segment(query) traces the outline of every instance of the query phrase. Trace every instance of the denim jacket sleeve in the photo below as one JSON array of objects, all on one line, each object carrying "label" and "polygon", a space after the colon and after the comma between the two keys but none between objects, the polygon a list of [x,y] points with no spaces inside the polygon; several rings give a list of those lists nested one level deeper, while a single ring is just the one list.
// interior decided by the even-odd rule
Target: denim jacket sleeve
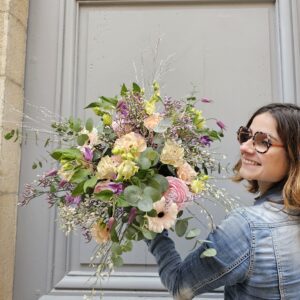
[{"label": "denim jacket sleeve", "polygon": [[[149,249],[154,256],[157,262],[159,270],[159,274],[162,282],[172,295],[177,299],[190,299],[199,294],[213,290],[221,286],[228,285],[233,285],[237,283],[242,282],[247,278],[250,266],[251,244],[252,243],[250,226],[247,221],[238,211],[234,211],[212,232],[209,235],[207,239],[210,243],[205,242],[201,246],[191,253],[182,261],[178,253],[175,248],[174,242],[164,233],[157,235],[156,238],[148,243]],[[201,253],[208,248],[213,248],[217,250],[217,255],[213,257],[201,257]]]}]

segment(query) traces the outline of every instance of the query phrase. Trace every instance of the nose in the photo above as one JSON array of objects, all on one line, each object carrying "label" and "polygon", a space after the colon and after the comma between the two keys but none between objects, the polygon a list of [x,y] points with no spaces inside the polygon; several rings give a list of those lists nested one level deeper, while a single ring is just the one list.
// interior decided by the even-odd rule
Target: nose
[{"label": "nose", "polygon": [[254,140],[250,139],[249,140],[245,142],[240,145],[240,149],[241,153],[246,153],[244,152],[251,153],[255,153],[255,149],[254,146],[253,141]]}]

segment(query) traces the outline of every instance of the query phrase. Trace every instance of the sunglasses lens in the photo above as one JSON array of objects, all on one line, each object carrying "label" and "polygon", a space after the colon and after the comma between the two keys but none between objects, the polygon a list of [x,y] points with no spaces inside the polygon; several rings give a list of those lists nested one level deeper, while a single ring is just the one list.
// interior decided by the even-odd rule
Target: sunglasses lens
[{"label": "sunglasses lens", "polygon": [[244,127],[240,127],[240,129],[238,131],[237,137],[240,144],[247,142],[251,137],[252,137],[250,132],[249,132],[248,128]]},{"label": "sunglasses lens", "polygon": [[257,132],[254,137],[254,139],[255,149],[259,152],[263,153],[267,151],[269,147],[269,139],[267,135],[267,134],[261,132]]}]

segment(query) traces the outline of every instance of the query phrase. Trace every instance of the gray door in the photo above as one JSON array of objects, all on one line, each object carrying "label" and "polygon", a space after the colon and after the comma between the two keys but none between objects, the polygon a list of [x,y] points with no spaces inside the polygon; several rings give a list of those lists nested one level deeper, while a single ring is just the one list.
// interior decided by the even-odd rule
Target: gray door
[{"label": "gray door", "polygon": [[[148,88],[153,79],[159,80],[164,94],[179,97],[184,96],[196,87],[199,97],[209,97],[215,101],[206,107],[203,114],[221,119],[227,126],[225,140],[216,151],[227,153],[229,163],[233,163],[238,158],[238,146],[235,142],[235,131],[259,105],[288,96],[294,97],[295,86],[287,78],[287,74],[291,74],[291,63],[282,64],[282,59],[290,50],[281,48],[282,38],[277,30],[279,6],[277,1],[209,1],[168,1],[145,1],[141,0],[119,1],[31,0],[30,5],[25,94],[25,113],[33,119],[25,118],[27,126],[41,129],[36,142],[28,136],[27,144],[23,144],[21,185],[34,179],[39,170],[32,171],[31,164],[36,157],[43,159],[43,132],[48,130],[51,119],[72,114],[82,117],[87,117],[81,108],[101,95],[116,95],[122,83],[138,82]],[[45,198],[34,200],[27,208],[19,208],[14,293],[14,300],[57,299],[79,299],[94,287],[89,261],[94,245],[86,244],[79,233],[66,238],[55,221],[57,217],[55,209],[49,210]],[[148,253],[144,243],[136,243],[132,253],[125,257],[125,265],[114,273],[109,280],[102,283],[105,299],[133,299],[138,296],[147,299],[170,298],[160,283],[153,258]],[[219,181],[220,185],[228,188],[232,194],[241,196],[245,204],[249,198],[241,188],[224,179]],[[178,240],[178,247],[184,255],[190,250],[191,244]],[[225,215],[221,209],[212,207],[217,222]],[[205,296],[209,299],[223,299],[222,292]],[[203,238],[209,230],[203,226]],[[199,217],[206,223],[205,215]],[[286,67],[286,73],[281,72]]]}]

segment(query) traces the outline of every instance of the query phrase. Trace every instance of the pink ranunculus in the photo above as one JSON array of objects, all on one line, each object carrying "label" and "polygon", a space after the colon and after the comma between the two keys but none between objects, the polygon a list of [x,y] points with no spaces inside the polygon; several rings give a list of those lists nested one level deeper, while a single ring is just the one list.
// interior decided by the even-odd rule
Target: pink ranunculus
[{"label": "pink ranunculus", "polygon": [[164,198],[165,196],[166,202],[173,202],[177,204],[178,210],[182,210],[184,207],[186,202],[190,200],[191,194],[188,187],[184,181],[178,178],[169,176],[165,178],[168,180],[169,186],[168,190],[163,194]]}]

